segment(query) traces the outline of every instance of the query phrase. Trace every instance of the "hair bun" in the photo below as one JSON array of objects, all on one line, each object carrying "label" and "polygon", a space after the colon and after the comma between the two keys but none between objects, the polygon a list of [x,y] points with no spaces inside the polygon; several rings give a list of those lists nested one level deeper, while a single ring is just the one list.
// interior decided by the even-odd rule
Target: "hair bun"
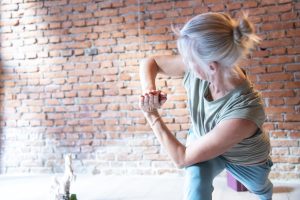
[{"label": "hair bun", "polygon": [[240,44],[241,43],[241,39],[243,35],[242,34],[239,28],[239,26],[235,26],[233,29],[233,33],[234,41],[236,44]]},{"label": "hair bun", "polygon": [[250,37],[250,35],[254,33],[254,28],[251,22],[250,23],[246,15],[243,15],[243,18],[239,20],[238,24],[235,27],[234,25],[233,32],[234,42],[239,45],[241,45],[242,44],[244,40],[248,40]]}]

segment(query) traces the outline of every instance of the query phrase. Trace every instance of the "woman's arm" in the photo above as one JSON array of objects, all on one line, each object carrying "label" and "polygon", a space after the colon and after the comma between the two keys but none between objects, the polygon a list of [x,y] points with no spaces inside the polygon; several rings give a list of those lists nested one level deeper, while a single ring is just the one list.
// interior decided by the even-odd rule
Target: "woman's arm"
[{"label": "woman's arm", "polygon": [[212,130],[208,134],[196,140],[186,147],[178,141],[174,135],[170,131],[165,124],[161,118],[157,118],[160,116],[156,111],[155,113],[144,113],[148,123],[153,124],[152,129],[160,143],[166,150],[177,167],[181,168],[212,159],[222,154],[228,150],[236,144],[240,142],[244,139],[251,136],[255,133],[257,129],[257,125],[253,122],[243,119],[235,119],[225,120],[221,122]]},{"label": "woman's arm", "polygon": [[[255,133],[257,129],[257,125],[253,122],[242,119],[237,119],[225,120],[221,122],[212,130],[204,136],[195,141],[188,146],[187,147],[179,142],[176,138],[170,131],[160,117],[154,105],[158,104],[159,100],[159,93],[150,93],[146,91],[156,90],[155,85],[155,78],[158,72],[171,76],[173,75],[178,76],[183,75],[185,71],[184,65],[180,56],[161,56],[159,57],[149,58],[143,61],[141,65],[140,72],[141,81],[143,92],[146,92],[145,96],[142,95],[140,99],[140,106],[147,120],[160,143],[166,150],[176,165],[176,166],[180,168],[211,159],[222,154],[241,141],[245,138],[249,137]],[[150,106],[155,108],[150,112],[145,112]]]},{"label": "woman's arm", "polygon": [[153,90],[156,90],[155,79],[158,73],[160,73],[169,76],[183,76],[185,72],[185,66],[180,55],[176,55],[178,56],[160,56],[150,57],[145,59],[141,61],[140,66],[140,79],[143,93]]}]

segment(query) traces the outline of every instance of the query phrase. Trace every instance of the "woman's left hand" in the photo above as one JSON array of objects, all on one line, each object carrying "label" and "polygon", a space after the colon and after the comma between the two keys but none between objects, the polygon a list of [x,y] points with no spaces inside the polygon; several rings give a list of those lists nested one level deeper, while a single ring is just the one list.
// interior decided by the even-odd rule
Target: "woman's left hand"
[{"label": "woman's left hand", "polygon": [[160,91],[153,90],[140,96],[139,105],[142,111],[148,113],[158,112],[157,111],[157,109],[161,107],[166,101],[168,96]]}]

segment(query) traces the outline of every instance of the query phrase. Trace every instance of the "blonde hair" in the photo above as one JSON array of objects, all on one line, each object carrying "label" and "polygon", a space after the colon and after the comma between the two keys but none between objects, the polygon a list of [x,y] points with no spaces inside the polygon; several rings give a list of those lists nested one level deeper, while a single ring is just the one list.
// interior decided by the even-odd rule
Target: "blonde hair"
[{"label": "blonde hair", "polygon": [[198,15],[189,20],[183,27],[182,29],[174,32],[179,36],[177,43],[179,52],[182,56],[186,64],[194,63],[203,64],[199,66],[207,73],[208,64],[215,61],[220,64],[225,75],[230,75],[234,74],[237,63],[249,53],[256,43],[259,43],[260,39],[254,32],[254,25],[247,19],[247,14],[243,13],[242,18],[238,21],[234,20],[228,15],[224,13],[217,13],[211,12]]}]

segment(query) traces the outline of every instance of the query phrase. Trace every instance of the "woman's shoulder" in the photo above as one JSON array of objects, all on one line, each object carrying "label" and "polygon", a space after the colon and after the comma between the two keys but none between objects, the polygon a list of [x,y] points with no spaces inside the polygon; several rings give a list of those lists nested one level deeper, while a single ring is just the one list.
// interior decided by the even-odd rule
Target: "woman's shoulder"
[{"label": "woman's shoulder", "polygon": [[250,80],[247,78],[246,77],[236,89],[233,94],[234,97],[237,98],[242,99],[249,98],[251,96],[259,97],[261,96],[259,91],[255,89],[254,85],[251,80]]}]

